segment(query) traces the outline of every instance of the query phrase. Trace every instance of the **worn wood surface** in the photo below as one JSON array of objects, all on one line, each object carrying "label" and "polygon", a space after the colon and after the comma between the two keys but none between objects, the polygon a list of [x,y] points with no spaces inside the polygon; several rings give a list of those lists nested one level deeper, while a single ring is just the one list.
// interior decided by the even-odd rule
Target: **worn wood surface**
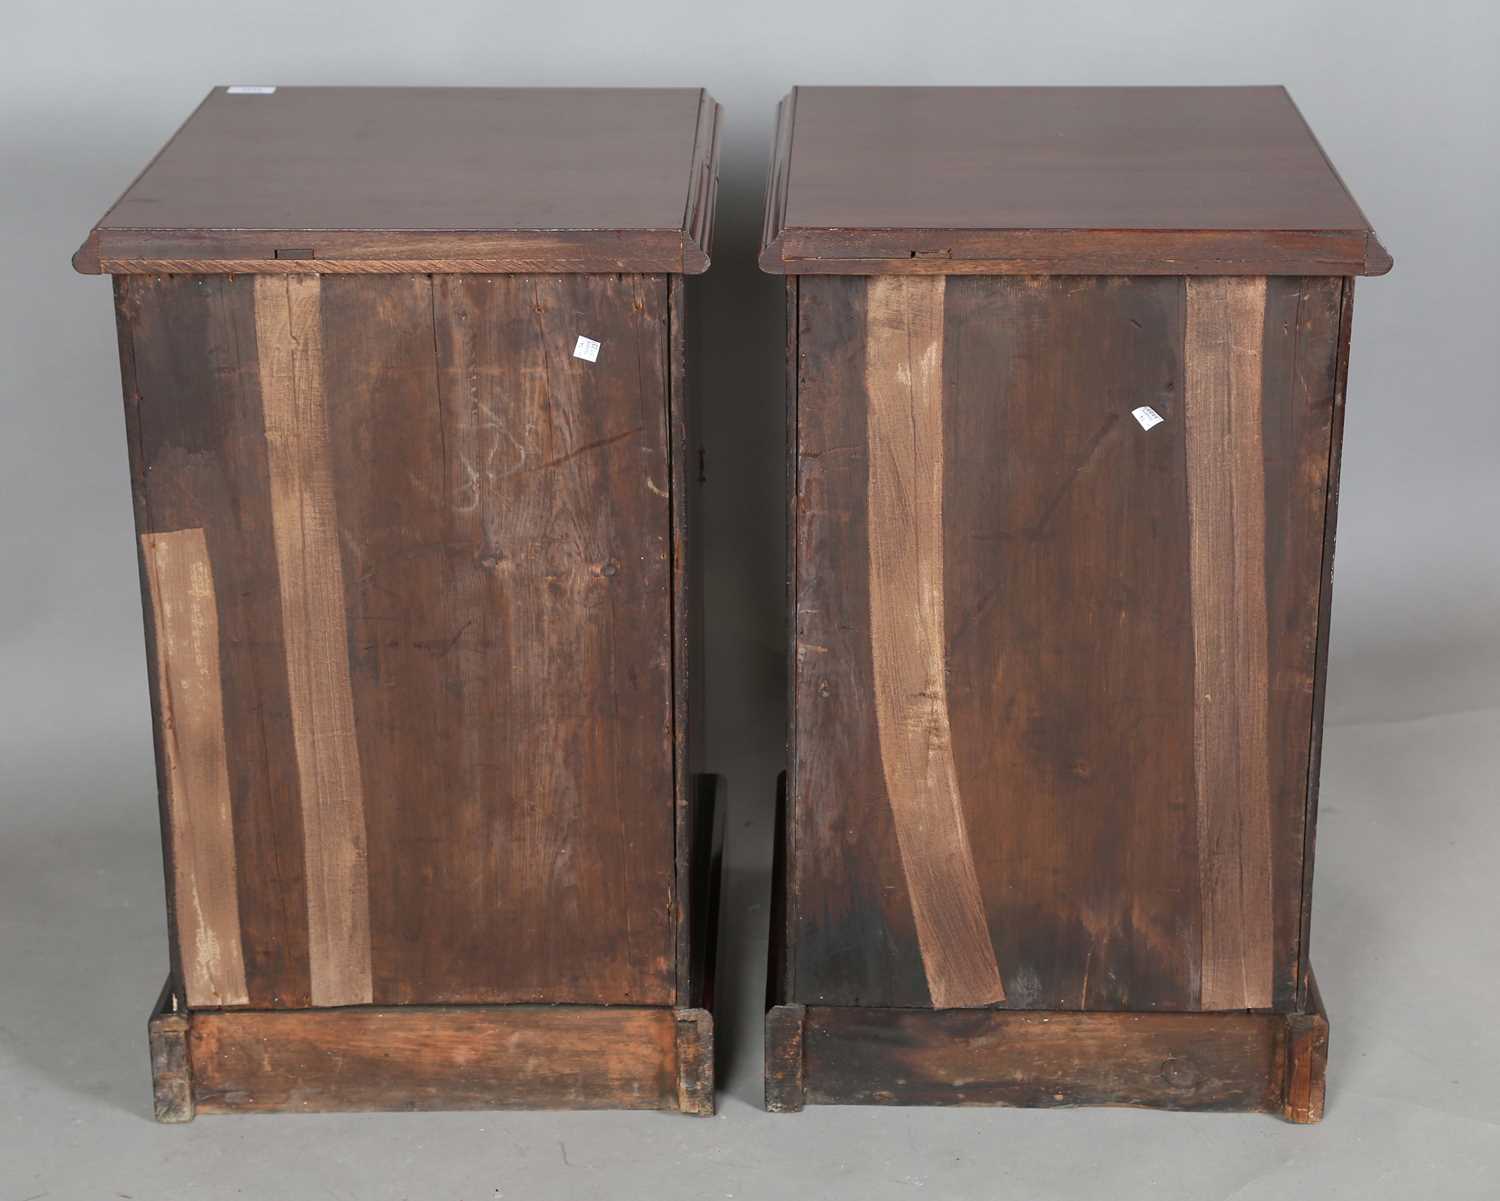
[{"label": "worn wood surface", "polygon": [[[1340,295],[1337,280],[1202,281],[1241,300],[1220,343],[1189,321],[1195,281],[1160,277],[947,278],[941,320],[942,456],[924,455],[920,485],[940,475],[943,612],[942,677],[956,782],[1006,1004],[1015,1009],[1136,1011],[1296,1006],[1311,704]],[[928,983],[885,762],[887,730],[874,708],[878,637],[869,592],[880,385],[871,385],[870,292],[884,281],[810,276],[798,280],[793,791],[788,837],[789,1000],[810,1005],[942,1006]],[[1221,402],[1196,422],[1183,393],[1228,380],[1231,359],[1243,410]],[[1230,688],[1236,720],[1201,711],[1200,694]],[[1146,403],[1165,419],[1147,431],[1130,414]],[[1254,874],[1253,901],[1238,893],[1237,863]],[[1212,438],[1233,437],[1235,456],[1213,458]],[[899,382],[899,362],[878,372]]]},{"label": "worn wood surface", "polygon": [[876,87],[795,88],[779,108],[760,262],[767,271],[806,274],[1381,274],[1392,263],[1286,92],[1281,87]]},{"label": "worn wood surface", "polygon": [[1202,952],[1200,1004],[1209,1009],[1266,1008],[1272,1003],[1272,900],[1269,780],[1265,477],[1260,424],[1266,278],[1205,277],[1186,280],[1183,410],[1188,491],[1194,678],[1194,744]]},{"label": "worn wood surface", "polygon": [[[1104,1105],[1186,1110],[1258,1111],[1283,1115],[1288,1067],[1288,1030],[1302,1018],[1270,1013],[1172,1014],[869,1009],[849,1007],[808,1007],[805,1017],[805,1099],[808,1104],[1002,1105],[1036,1107]],[[1299,1060],[1311,1090],[1311,1072],[1323,1066],[1309,1056]]]},{"label": "worn wood surface", "polygon": [[191,1067],[187,1047],[188,1015],[174,1008],[172,981],[168,979],[148,1020],[148,1035],[153,1087],[153,1111],[156,1121],[164,1123],[178,1123],[191,1121],[195,1115]]},{"label": "worn wood surface", "polygon": [[265,1012],[241,1011],[193,1012],[188,1036],[196,1109],[199,1114],[234,1112],[504,1108],[677,1108],[676,1018],[671,1008],[553,1006],[403,1007]]},{"label": "worn wood surface", "polygon": [[[668,510],[666,280],[658,276],[127,277],[117,281],[137,517],[142,536],[200,528],[216,591],[233,843],[248,1004],[260,1009],[361,999],[381,1003],[557,1002],[671,1005],[675,995],[671,527]],[[571,356],[581,332],[604,343],[597,364]],[[368,934],[358,934],[357,893],[367,880]],[[190,990],[187,1004],[218,1003]]]},{"label": "worn wood surface", "polygon": [[[372,1001],[366,832],[360,758],[355,733],[343,578],[323,370],[321,290],[317,275],[255,278],[256,345],[270,480],[271,520],[275,548],[294,748],[299,779],[307,895],[311,1002],[315,1005],[351,1005]],[[192,1005],[208,1003],[188,990]]]},{"label": "worn wood surface", "polygon": [[1329,1044],[1329,1021],[1315,980],[1309,971],[1305,1004],[1288,1019],[1282,1114],[1288,1121],[1300,1124],[1313,1124],[1321,1121],[1325,1111],[1327,1063]]},{"label": "worn wood surface", "polygon": [[684,1113],[708,1117],[715,1113],[715,1081],[714,1064],[715,1052],[713,1015],[706,1008],[675,1009],[677,1108]]},{"label": "worn wood surface", "polygon": [[918,279],[878,278],[868,284],[865,383],[867,393],[870,641],[878,747],[929,992],[937,1007],[983,1006],[1004,1000],[958,788],[947,701],[944,615],[943,276]]},{"label": "worn wood surface", "polygon": [[162,712],[161,738],[165,768],[163,787],[169,799],[172,878],[183,977],[188,992],[210,1005],[240,1005],[248,1002],[240,924],[231,800],[225,739],[217,607],[212,570],[202,528],[142,535],[141,546],[155,636],[155,681]]},{"label": "worn wood surface", "polygon": [[265,272],[701,272],[707,268],[715,205],[720,109],[709,94],[694,88],[629,89],[279,87],[272,95],[234,95],[216,87],[95,227],[73,260],[80,272]]},{"label": "worn wood surface", "polygon": [[773,1004],[768,1008],[765,1019],[765,1107],[770,1112],[798,1112],[805,1105],[804,1070],[804,1032],[806,1012],[805,1007],[797,1004]]}]

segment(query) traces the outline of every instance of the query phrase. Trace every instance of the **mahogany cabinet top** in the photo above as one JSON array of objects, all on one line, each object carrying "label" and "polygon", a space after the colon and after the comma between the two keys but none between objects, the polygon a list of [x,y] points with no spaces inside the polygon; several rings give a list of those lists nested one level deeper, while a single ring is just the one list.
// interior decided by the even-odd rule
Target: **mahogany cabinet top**
[{"label": "mahogany cabinet top", "polygon": [[620,271],[697,273],[706,269],[716,185],[719,107],[703,89],[377,88],[327,87],[217,88],[205,100],[91,232],[73,262],[80,272],[192,271]]},{"label": "mahogany cabinet top", "polygon": [[1216,274],[1381,275],[1392,262],[1284,88],[1273,87],[796,87],[780,105],[761,256],[761,267],[774,273]]}]

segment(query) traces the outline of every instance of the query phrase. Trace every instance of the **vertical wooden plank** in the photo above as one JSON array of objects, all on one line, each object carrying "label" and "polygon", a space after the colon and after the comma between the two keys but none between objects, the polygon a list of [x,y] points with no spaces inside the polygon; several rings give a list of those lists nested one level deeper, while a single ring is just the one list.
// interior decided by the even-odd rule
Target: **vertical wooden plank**
[{"label": "vertical wooden plank", "polygon": [[213,579],[203,529],[142,534],[141,541],[153,617],[155,658],[172,848],[171,859],[182,973],[190,1005],[218,1007],[248,1004],[240,931],[237,879],[223,718],[218,619]]},{"label": "vertical wooden plank", "polygon": [[1355,278],[1342,278],[1339,300],[1332,393],[1332,412],[1323,527],[1316,648],[1314,655],[1311,731],[1302,851],[1296,1009],[1308,1009],[1313,991],[1309,956],[1312,885],[1320,779],[1335,547],[1340,484],[1347,380]]},{"label": "vertical wooden plank", "polygon": [[1265,567],[1266,539],[1261,399],[1266,277],[1189,277],[1186,284],[1185,389],[1195,688],[1195,746],[1202,937],[1202,1009],[1263,1008],[1272,1004],[1272,896],[1268,716],[1269,681]]},{"label": "vertical wooden plank", "polygon": [[[250,1006],[261,1008],[308,1005],[307,927],[300,799],[290,715],[256,347],[253,277],[137,276],[116,279],[122,370],[136,523],[139,533],[203,528],[217,600],[223,717],[238,884],[241,944]],[[167,778],[161,744],[161,708],[153,678],[152,698],[160,779]],[[173,977],[182,987],[174,905],[169,888],[169,929],[173,952]],[[143,555],[142,594],[147,600],[148,660],[156,661]],[[174,873],[169,838],[165,850],[169,881]],[[163,787],[163,832],[171,825]]]},{"label": "vertical wooden plank", "polygon": [[870,623],[875,705],[881,758],[932,1004],[940,1008],[988,1005],[1005,1000],[959,796],[948,712],[944,624],[942,357],[945,276],[876,278],[868,286],[866,381],[869,396],[867,500],[870,525]]},{"label": "vertical wooden plank", "polygon": [[867,487],[866,280],[858,277],[804,276],[798,282],[794,629],[793,666],[794,774],[788,779],[788,990],[781,1000],[811,1003],[926,1006],[931,1004],[882,768],[873,696]]},{"label": "vertical wooden plank", "polygon": [[[1181,402],[1182,283],[1169,277],[955,277],[948,280],[944,355],[945,525],[948,693],[958,783],[1011,1009],[1188,1010],[1198,1003],[1198,935],[1187,509]],[[1140,405],[1152,406],[1164,421],[1146,431],[1130,415]]]},{"label": "vertical wooden plank", "polygon": [[1307,827],[1307,795],[1316,668],[1325,514],[1327,506],[1335,365],[1343,281],[1337,277],[1269,277],[1267,283],[1262,382],[1262,433],[1265,488],[1269,695],[1269,790],[1273,865],[1273,996],[1276,1009],[1287,1011],[1297,1008],[1303,858]]},{"label": "vertical wooden plank", "polygon": [[302,816],[307,879],[311,1001],[324,1007],[371,1001],[370,936],[362,787],[350,685],[343,584],[323,388],[320,284],[317,275],[258,276],[255,286],[257,348],[270,471],[272,520],[278,566],[292,720],[303,807]]}]

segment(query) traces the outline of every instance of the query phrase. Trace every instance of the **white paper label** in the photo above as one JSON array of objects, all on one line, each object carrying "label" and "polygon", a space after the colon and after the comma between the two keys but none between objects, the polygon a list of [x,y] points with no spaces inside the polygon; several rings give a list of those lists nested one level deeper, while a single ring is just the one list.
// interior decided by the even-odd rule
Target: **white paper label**
[{"label": "white paper label", "polygon": [[1143,430],[1149,430],[1166,420],[1150,406],[1142,406],[1132,410],[1132,415],[1137,421]]},{"label": "white paper label", "polygon": [[601,343],[580,334],[577,340],[573,353],[574,357],[590,362],[596,362],[601,348]]},{"label": "white paper label", "polygon": [[276,86],[250,85],[236,85],[227,87],[227,95],[267,95],[274,94],[277,90]]}]

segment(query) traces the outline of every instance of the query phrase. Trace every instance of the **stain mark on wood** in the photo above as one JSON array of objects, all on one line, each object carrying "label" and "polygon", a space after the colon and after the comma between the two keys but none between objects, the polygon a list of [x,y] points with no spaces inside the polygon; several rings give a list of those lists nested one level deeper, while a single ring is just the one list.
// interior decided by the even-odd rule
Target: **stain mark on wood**
[{"label": "stain mark on wood", "polygon": [[294,740],[300,784],[307,878],[311,1000],[317,1007],[369,1003],[372,996],[366,841],[361,778],[351,692],[343,585],[322,380],[320,285],[317,275],[257,277],[255,288],[256,329],[271,490],[272,523],[279,574]]},{"label": "stain mark on wood", "polygon": [[189,1004],[216,1007],[249,1004],[242,946],[219,654],[219,629],[214,582],[203,528],[142,534],[141,539],[154,626],[162,743],[171,831],[173,880],[184,986]]},{"label": "stain mark on wood", "polygon": [[1265,278],[1194,277],[1186,280],[1185,380],[1184,399],[1190,535],[1190,572],[1196,696],[1194,730],[1202,932],[1201,1008],[1208,1010],[1263,1008],[1272,1005],[1272,895],[1268,715],[1269,682],[1265,553],[1266,541],[1261,382],[1267,282]]},{"label": "stain mark on wood", "polygon": [[938,1008],[985,1006],[1005,999],[959,797],[947,702],[944,621],[942,362],[945,277],[876,277],[868,284],[866,374],[868,397],[868,494],[871,644],[880,753],[929,992]]}]

